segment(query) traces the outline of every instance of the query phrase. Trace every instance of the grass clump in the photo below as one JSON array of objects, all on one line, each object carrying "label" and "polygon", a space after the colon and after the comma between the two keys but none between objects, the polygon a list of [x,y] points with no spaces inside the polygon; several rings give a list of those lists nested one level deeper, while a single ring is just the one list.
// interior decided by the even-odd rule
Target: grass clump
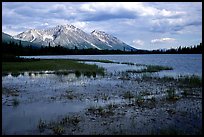
[{"label": "grass clump", "polygon": [[106,101],[109,99],[110,99],[110,97],[104,93],[103,95],[102,93],[102,99]]},{"label": "grass clump", "polygon": [[15,107],[17,107],[19,105],[20,101],[18,99],[14,98],[12,101],[12,105]]},{"label": "grass clump", "polygon": [[118,105],[111,103],[107,105],[107,108],[110,110],[114,109],[112,108],[117,108],[118,106]]},{"label": "grass clump", "polygon": [[65,130],[63,126],[57,125],[53,127],[52,130],[55,135],[61,135],[66,132],[65,131]]},{"label": "grass clump", "polygon": [[136,103],[139,107],[143,105],[144,101],[144,98],[140,95],[139,95],[135,97],[135,105]]},{"label": "grass clump", "polygon": [[68,99],[72,100],[73,99],[78,97],[74,95],[73,92],[74,91],[66,91],[66,94],[64,96]]},{"label": "grass clump", "polygon": [[202,87],[202,78],[198,77],[200,76],[193,75],[191,76],[182,76],[178,77],[178,81],[180,85],[180,86],[185,85],[186,88],[186,86],[189,87]]},{"label": "grass clump", "polygon": [[178,98],[175,93],[176,93],[175,89],[174,88],[170,88],[166,90],[167,95],[167,99],[170,100],[177,100]]},{"label": "grass clump", "polygon": [[75,72],[75,76],[78,77],[82,76],[81,75],[81,72],[77,70]]},{"label": "grass clump", "polygon": [[110,116],[114,115],[114,111],[113,113],[112,109],[106,109],[101,106],[96,107],[98,106],[92,106],[86,110],[88,111],[88,112],[97,116],[104,116],[102,117]]},{"label": "grass clump", "polygon": [[66,71],[55,71],[54,74],[59,75],[67,75],[71,72],[64,70]]},{"label": "grass clump", "polygon": [[47,126],[46,121],[44,121],[41,119],[40,119],[38,124],[38,128],[40,132],[43,132]]},{"label": "grass clump", "polygon": [[124,99],[128,99],[131,100],[129,99],[134,98],[134,94],[132,92],[128,91],[124,93],[123,96]]},{"label": "grass clump", "polygon": [[[6,88],[2,88],[2,94],[4,94],[8,96],[19,96],[19,91],[15,90],[8,89]],[[18,99],[13,99],[16,100]],[[16,102],[16,101],[15,100],[15,102]]]},{"label": "grass clump", "polygon": [[13,73],[10,74],[14,77],[17,77],[21,74],[17,72]]},{"label": "grass clump", "polygon": [[47,129],[52,130],[53,132],[53,134],[57,135],[61,135],[65,133],[65,127],[69,126],[69,128],[75,128],[81,120],[80,116],[66,116],[64,117],[58,121],[52,121],[48,123],[45,123],[47,122],[40,119],[40,120],[38,124],[38,128],[40,132],[44,132],[46,128]]}]

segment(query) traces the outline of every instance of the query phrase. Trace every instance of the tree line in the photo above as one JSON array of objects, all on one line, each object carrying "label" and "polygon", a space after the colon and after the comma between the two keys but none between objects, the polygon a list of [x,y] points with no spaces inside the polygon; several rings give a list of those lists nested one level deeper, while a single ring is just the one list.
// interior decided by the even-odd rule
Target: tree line
[{"label": "tree line", "polygon": [[59,45],[54,47],[48,46],[42,46],[37,48],[29,45],[27,46],[22,46],[21,41],[18,43],[16,43],[11,41],[9,42],[2,42],[2,51],[3,55],[25,56],[32,55],[91,55],[110,54],[202,54],[202,43],[199,44],[194,46],[188,47],[180,47],[175,49],[173,48],[166,50],[137,50],[125,51],[125,48],[122,52],[122,50],[108,50],[88,49],[78,49],[76,46],[74,49],[70,49],[63,47]]}]

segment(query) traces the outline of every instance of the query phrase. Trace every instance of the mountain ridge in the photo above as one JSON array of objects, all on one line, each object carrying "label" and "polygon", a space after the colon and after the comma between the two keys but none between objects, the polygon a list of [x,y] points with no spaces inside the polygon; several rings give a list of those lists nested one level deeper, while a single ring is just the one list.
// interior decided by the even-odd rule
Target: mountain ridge
[{"label": "mountain ridge", "polygon": [[89,34],[78,28],[73,25],[65,24],[67,25],[58,25],[58,26],[47,29],[30,29],[20,33],[12,37],[12,38],[16,39],[30,42],[43,46],[55,46],[60,45],[66,48],[72,49],[76,48],[80,49],[84,49],[95,48],[99,50],[105,50],[103,49],[114,50],[135,50],[135,48],[128,45],[117,38],[113,36],[102,31],[97,31],[95,30],[90,33],[92,34]]}]

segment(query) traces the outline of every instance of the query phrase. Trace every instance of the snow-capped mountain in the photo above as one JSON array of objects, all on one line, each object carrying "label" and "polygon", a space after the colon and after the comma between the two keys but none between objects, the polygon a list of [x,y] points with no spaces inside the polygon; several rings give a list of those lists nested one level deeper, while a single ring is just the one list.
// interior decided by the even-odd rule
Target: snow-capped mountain
[{"label": "snow-capped mountain", "polygon": [[134,49],[134,48],[128,45],[115,37],[102,31],[98,31],[94,30],[91,34],[95,37],[102,41],[103,42],[107,45],[111,47],[113,49],[117,49],[124,50],[125,47],[125,50],[129,50]]},{"label": "snow-capped mountain", "polygon": [[[12,38],[39,44],[45,46],[55,46],[60,45],[67,48],[73,48],[77,47],[78,49],[82,49],[95,48],[100,50],[105,49],[110,49],[108,50],[117,49],[123,50],[125,48],[121,46],[123,46],[127,47],[128,45],[120,41],[116,38],[109,35],[107,41],[104,41],[104,39],[100,37],[93,32],[90,34],[88,34],[72,25],[59,25],[53,28],[41,30],[33,29],[28,30],[17,35]],[[113,40],[110,39],[112,38]]]},{"label": "snow-capped mountain", "polygon": [[[10,35],[3,32],[2,33],[2,42],[6,42],[7,43],[12,42],[18,44],[20,43],[20,40],[19,39],[15,39]],[[22,46],[32,46],[34,48],[40,48],[40,46],[41,45],[37,44],[27,41],[21,41]]]}]

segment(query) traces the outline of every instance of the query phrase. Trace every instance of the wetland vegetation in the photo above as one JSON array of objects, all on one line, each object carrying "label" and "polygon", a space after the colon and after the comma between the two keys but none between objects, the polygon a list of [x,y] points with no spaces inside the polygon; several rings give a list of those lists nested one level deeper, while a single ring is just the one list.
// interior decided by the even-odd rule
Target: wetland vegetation
[{"label": "wetland vegetation", "polygon": [[[174,135],[178,134],[187,135],[193,135],[202,134],[202,77],[195,75],[159,76],[154,74],[162,72],[170,72],[177,69],[171,66],[159,65],[152,65],[133,62],[101,59],[92,60],[86,59],[33,59],[28,61],[3,62],[2,67],[5,74],[2,78],[2,108],[3,119],[2,128],[3,134],[18,134],[59,135],[118,135],[116,134],[129,135],[135,134],[140,135]],[[126,69],[110,73],[109,68],[112,66],[115,67],[122,66]],[[16,121],[20,120],[21,122],[10,123],[9,120]],[[94,64],[86,64],[90,62]],[[104,68],[100,64],[105,66]]]},{"label": "wetland vegetation", "polygon": [[[57,74],[68,74],[68,72],[76,72],[77,75],[82,72],[84,73],[99,74],[104,74],[104,69],[95,65],[93,65],[87,64],[72,60],[56,59],[53,60],[49,59],[42,59],[40,60],[36,60],[20,62],[2,62],[2,73],[9,73],[7,72],[17,73],[27,71],[56,71]],[[60,71],[61,70],[63,71]]]}]

